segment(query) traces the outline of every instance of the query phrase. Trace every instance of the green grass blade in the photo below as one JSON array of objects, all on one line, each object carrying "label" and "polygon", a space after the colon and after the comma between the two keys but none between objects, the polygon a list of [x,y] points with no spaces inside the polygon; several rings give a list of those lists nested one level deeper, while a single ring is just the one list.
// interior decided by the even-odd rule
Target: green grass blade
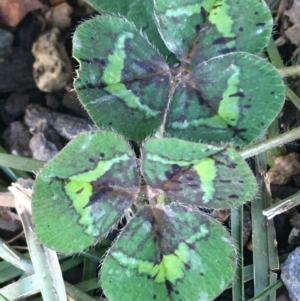
[{"label": "green grass blade", "polygon": [[10,263],[14,266],[22,270],[28,274],[33,274],[34,270],[29,260],[21,254],[10,247],[11,246],[6,245],[4,241],[0,238],[0,257],[4,259],[6,261]]},{"label": "green grass blade", "polygon": [[81,256],[77,256],[79,257],[74,257],[66,261],[61,264],[61,268],[62,272],[66,271],[74,267],[79,265],[79,264],[83,263],[84,258]]},{"label": "green grass blade", "polygon": [[84,281],[76,285],[77,288],[81,290],[86,292],[89,291],[93,290],[98,289],[100,288],[100,284],[99,279],[98,277],[94,278]]},{"label": "green grass blade", "polygon": [[[272,221],[268,221],[263,215],[262,212],[266,206],[270,203],[270,197],[268,196],[266,188],[262,180],[262,175],[264,175],[267,169],[267,157],[265,152],[256,157],[258,179],[260,184],[260,189],[259,196],[251,203],[252,223],[253,258],[254,265],[253,269],[254,275],[254,289],[255,295],[259,295],[267,287],[274,284],[277,280],[277,275],[271,271],[279,268],[279,265],[276,247],[274,243],[276,239],[274,226]],[[260,299],[264,301],[276,301],[276,294],[271,294],[273,295]]]},{"label": "green grass blade", "polygon": [[97,274],[97,269],[99,265],[99,261],[98,263],[91,260],[87,258],[84,258],[83,267],[83,274],[82,279],[83,281],[88,280],[95,277]]},{"label": "green grass blade", "polygon": [[8,188],[15,196],[16,208],[22,222],[31,258],[34,269],[39,282],[39,285],[44,301],[51,301],[55,300],[60,301],[67,301],[67,299],[59,263],[56,253],[40,244],[33,228],[30,205],[30,200],[29,196],[25,194],[20,185],[15,185]]},{"label": "green grass blade", "polygon": [[27,297],[31,296],[38,293],[39,291],[39,282],[36,276],[32,275],[27,277],[23,278],[18,281],[6,286],[2,289],[0,291],[0,295],[2,295],[9,300],[22,300]]},{"label": "green grass blade", "polygon": [[239,251],[239,262],[237,267],[235,280],[233,281],[232,286],[232,295],[233,301],[243,301],[244,299],[244,278],[243,255],[243,206],[241,206],[231,210],[231,234],[232,236],[235,241]]},{"label": "green grass blade", "polygon": [[23,272],[19,269],[5,261],[1,261],[3,262],[0,262],[0,284],[21,276]]},{"label": "green grass blade", "polygon": [[[29,178],[29,174],[28,173],[21,170],[17,170],[9,168],[5,165],[1,166],[0,167],[7,176],[13,181],[17,181],[18,178]],[[0,154],[7,154],[6,150],[0,145]]]},{"label": "green grass blade", "polygon": [[283,283],[280,279],[273,284],[265,288],[260,294],[255,297],[248,300],[249,301],[261,301],[265,299],[268,296],[272,294],[273,295],[275,294],[276,296],[276,290],[282,286],[283,286]]},{"label": "green grass blade", "polygon": [[74,286],[66,282],[65,281],[65,285],[68,295],[74,299],[74,300],[79,301],[94,301],[97,299],[95,299],[83,292],[81,290]]},{"label": "green grass blade", "polygon": [[34,172],[36,173],[40,171],[40,169],[44,167],[45,162],[40,160],[32,159],[24,157],[6,154],[1,153],[0,156],[0,166],[5,166],[7,167],[25,171]]}]

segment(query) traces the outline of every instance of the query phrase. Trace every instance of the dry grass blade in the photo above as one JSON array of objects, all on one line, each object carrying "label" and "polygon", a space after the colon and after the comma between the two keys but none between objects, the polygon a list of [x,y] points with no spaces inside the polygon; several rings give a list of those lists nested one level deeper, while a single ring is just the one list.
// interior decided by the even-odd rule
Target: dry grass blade
[{"label": "dry grass blade", "polygon": [[264,210],[263,209],[263,213],[268,219],[272,219],[275,216],[293,208],[299,205],[300,205],[300,192],[297,192],[297,193],[291,196],[276,203]]},{"label": "dry grass blade", "polygon": [[32,262],[43,298],[44,301],[67,301],[66,293],[60,268],[58,259],[56,253],[40,244],[33,228],[30,205],[31,190],[22,188],[19,184],[13,184],[9,189],[15,196],[16,209],[21,219],[26,237],[29,250]]}]

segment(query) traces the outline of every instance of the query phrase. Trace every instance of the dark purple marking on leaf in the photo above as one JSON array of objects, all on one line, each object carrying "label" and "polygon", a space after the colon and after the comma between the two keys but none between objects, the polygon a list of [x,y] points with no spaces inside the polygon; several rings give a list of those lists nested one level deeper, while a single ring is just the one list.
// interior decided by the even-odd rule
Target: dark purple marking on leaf
[{"label": "dark purple marking on leaf", "polygon": [[92,62],[98,66],[102,67],[106,67],[107,65],[107,61],[103,59],[95,58],[94,59],[93,57]]},{"label": "dark purple marking on leaf", "polygon": [[[107,88],[107,84],[103,83],[93,84],[86,81],[85,83],[86,84],[80,87],[77,87],[76,90],[83,91],[81,90],[94,89],[98,89],[103,90],[106,86]],[[107,92],[107,94],[111,94],[109,93]]]},{"label": "dark purple marking on leaf", "polygon": [[150,73],[153,73],[157,71],[157,70],[153,68],[150,64],[144,61],[137,60],[133,60],[132,63],[133,64],[134,64],[141,68]]},{"label": "dark purple marking on leaf", "polygon": [[244,108],[248,109],[246,108],[251,108],[253,106],[249,105],[244,105]]},{"label": "dark purple marking on leaf", "polygon": [[166,178],[169,180],[175,176],[177,174],[182,171],[182,168],[177,164],[172,164],[171,166],[172,170],[170,171],[166,171],[165,174]]},{"label": "dark purple marking on leaf", "polygon": [[256,10],[255,15],[258,15],[258,12]]},{"label": "dark purple marking on leaf", "polygon": [[275,91],[271,91],[270,93],[271,95],[275,94]]},{"label": "dark purple marking on leaf", "polygon": [[167,290],[169,293],[174,291],[173,285],[169,280],[165,280],[165,285],[167,289]]},{"label": "dark purple marking on leaf", "polygon": [[254,25],[258,26],[265,26],[266,23],[264,22],[259,22]]},{"label": "dark purple marking on leaf", "polygon": [[149,25],[148,23],[146,24],[142,27],[142,31],[144,31],[148,29]]},{"label": "dark purple marking on leaf", "polygon": [[196,32],[199,32],[200,30],[200,25],[198,23],[195,27]]},{"label": "dark purple marking on leaf", "polygon": [[205,7],[201,7],[200,10],[200,14],[203,22],[207,19],[208,15],[208,12],[203,8]]},{"label": "dark purple marking on leaf", "polygon": [[241,91],[239,91],[233,94],[231,94],[227,97],[245,97],[245,94]]},{"label": "dark purple marking on leaf", "polygon": [[80,61],[85,63],[90,64],[91,63],[91,59],[78,58]]},{"label": "dark purple marking on leaf", "polygon": [[222,183],[231,183],[231,180],[224,180],[220,179],[219,181]]},{"label": "dark purple marking on leaf", "polygon": [[217,160],[215,160],[215,164],[218,165],[225,165],[225,163],[221,161]]},{"label": "dark purple marking on leaf", "polygon": [[234,40],[236,40],[236,37],[222,37],[218,38],[215,40],[213,42],[214,46],[216,44],[224,44],[222,45],[229,43]]},{"label": "dark purple marking on leaf", "polygon": [[80,194],[84,189],[84,187],[80,188],[77,192],[76,190],[76,194]]},{"label": "dark purple marking on leaf", "polygon": [[234,168],[232,169],[236,168],[237,164],[233,162],[232,162],[228,164],[227,165],[228,168]]},{"label": "dark purple marking on leaf", "polygon": [[108,125],[112,125],[112,122],[109,122]]},{"label": "dark purple marking on leaf", "polygon": [[244,183],[245,182],[241,180],[237,181],[240,183]]},{"label": "dark purple marking on leaf", "polygon": [[211,8],[215,9],[223,5],[224,4],[217,4],[219,5],[215,5]]},{"label": "dark purple marking on leaf", "polygon": [[178,290],[173,291],[176,292],[174,293],[178,295],[179,293],[179,291]]},{"label": "dark purple marking on leaf", "polygon": [[154,294],[153,297],[154,301],[156,298],[156,294]]},{"label": "dark purple marking on leaf", "polygon": [[104,158],[105,156],[105,155],[102,151],[99,155],[100,158]]},{"label": "dark purple marking on leaf", "polygon": [[99,201],[103,198],[103,196],[107,195],[110,192],[114,189],[108,186],[102,186],[102,185],[98,188],[99,187],[94,187],[95,193],[94,191],[88,202],[83,208],[83,209],[94,204],[95,203]]},{"label": "dark purple marking on leaf", "polygon": [[225,48],[218,50],[218,53],[221,54],[225,54],[237,51],[237,48],[236,47],[232,47],[230,48]]},{"label": "dark purple marking on leaf", "polygon": [[252,98],[248,98],[248,101],[251,102],[252,100]]},{"label": "dark purple marking on leaf", "polygon": [[238,199],[239,197],[239,196],[235,194],[232,194],[228,196],[229,198],[234,199]]},{"label": "dark purple marking on leaf", "polygon": [[199,272],[200,277],[201,276],[204,276],[204,273],[203,272]]},{"label": "dark purple marking on leaf", "polygon": [[97,161],[93,158],[89,158],[89,160],[88,158],[89,162],[94,163]]},{"label": "dark purple marking on leaf", "polygon": [[187,263],[184,263],[186,270],[190,270],[191,269],[191,265]]},{"label": "dark purple marking on leaf", "polygon": [[242,27],[240,27],[239,30],[241,32],[245,29]]},{"label": "dark purple marking on leaf", "polygon": [[263,122],[261,122],[261,125],[264,126],[266,124]]}]

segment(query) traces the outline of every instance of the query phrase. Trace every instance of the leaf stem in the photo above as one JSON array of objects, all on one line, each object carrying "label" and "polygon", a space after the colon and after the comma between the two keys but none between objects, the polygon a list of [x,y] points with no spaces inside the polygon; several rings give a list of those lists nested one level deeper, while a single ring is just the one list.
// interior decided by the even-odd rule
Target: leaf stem
[{"label": "leaf stem", "polygon": [[293,65],[295,66],[290,66],[279,68],[278,71],[281,77],[286,77],[299,76],[300,74],[300,65]]},{"label": "leaf stem", "polygon": [[277,137],[271,138],[253,145],[240,151],[240,155],[245,159],[259,154],[263,152],[265,152],[273,148],[277,147],[295,140],[300,139],[300,127],[297,127],[297,128],[279,135]]}]

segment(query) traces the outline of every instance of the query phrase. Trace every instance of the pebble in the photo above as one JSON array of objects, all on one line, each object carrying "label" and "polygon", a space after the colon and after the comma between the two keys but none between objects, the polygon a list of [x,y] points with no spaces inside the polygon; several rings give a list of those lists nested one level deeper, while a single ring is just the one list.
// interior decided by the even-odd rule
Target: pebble
[{"label": "pebble", "polygon": [[7,31],[2,29],[0,29],[0,50],[5,50],[3,49],[11,48],[14,40],[14,35]]},{"label": "pebble", "polygon": [[300,264],[299,266],[300,258],[300,247],[298,247],[292,252],[281,266],[281,278],[285,285],[288,291],[291,301],[300,301]]}]

